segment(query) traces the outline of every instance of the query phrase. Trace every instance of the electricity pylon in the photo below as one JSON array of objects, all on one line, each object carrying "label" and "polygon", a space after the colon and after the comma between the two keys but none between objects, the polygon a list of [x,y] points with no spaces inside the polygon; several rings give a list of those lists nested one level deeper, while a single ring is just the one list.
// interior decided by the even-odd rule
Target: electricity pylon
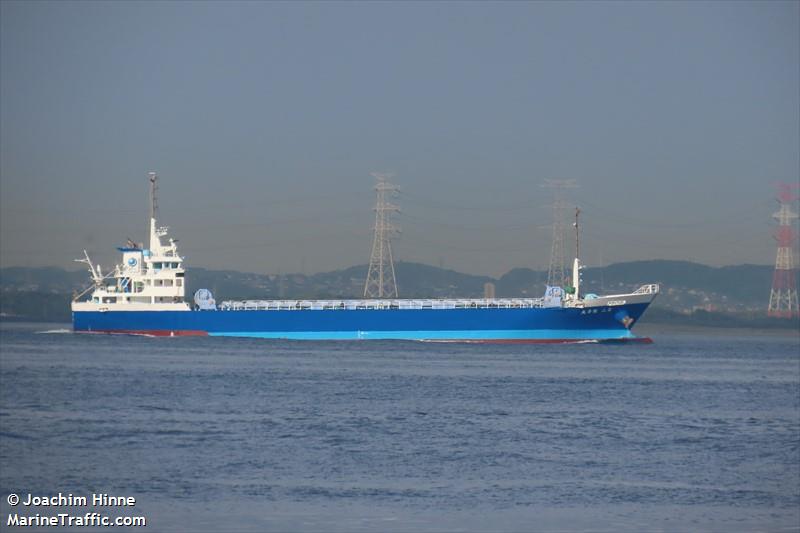
[{"label": "electricity pylon", "polygon": [[794,263],[795,247],[797,234],[793,226],[798,214],[791,209],[791,205],[798,200],[798,195],[794,192],[799,187],[795,184],[779,184],[778,200],[780,208],[773,216],[778,222],[778,226],[775,231],[775,238],[778,244],[776,262],[768,309],[768,316],[783,318],[792,318],[800,316],[800,309],[798,305],[798,295],[796,283],[796,267]]},{"label": "electricity pylon", "polygon": [[365,284],[364,293],[364,298],[398,298],[398,292],[393,261],[391,243],[391,236],[399,232],[399,228],[392,224],[390,218],[392,213],[399,211],[399,207],[390,203],[388,198],[397,196],[399,189],[387,181],[390,175],[378,173],[370,173],[377,181],[375,188],[376,196],[374,236],[368,272]]},{"label": "electricity pylon", "polygon": [[565,227],[565,212],[567,206],[563,198],[563,193],[564,189],[577,187],[575,179],[561,180],[555,180],[547,179],[542,186],[553,189],[553,202],[552,206],[553,212],[553,230],[551,252],[548,273],[547,285],[563,287],[570,284],[568,276],[565,275],[565,247],[564,243]]}]

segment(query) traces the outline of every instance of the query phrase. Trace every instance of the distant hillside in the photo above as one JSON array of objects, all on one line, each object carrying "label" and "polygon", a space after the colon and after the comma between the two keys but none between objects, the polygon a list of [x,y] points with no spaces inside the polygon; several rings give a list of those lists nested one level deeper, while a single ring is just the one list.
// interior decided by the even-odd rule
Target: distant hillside
[{"label": "distant hillside", "polygon": [[613,264],[601,269],[587,269],[584,276],[587,289],[599,293],[630,289],[647,282],[659,283],[662,287],[662,292],[657,301],[658,306],[684,312],[699,308],[709,311],[744,312],[765,312],[768,302],[774,267],[766,265],[745,265],[713,267],[685,261],[674,261],[656,260]]},{"label": "distant hillside", "polygon": [[30,268],[26,267],[10,267],[0,269],[0,291],[4,292],[9,290],[22,291],[32,291],[48,293],[70,293],[82,285],[88,284],[88,274],[86,270],[70,271],[55,267]]},{"label": "distant hillside", "polygon": [[755,304],[762,303],[766,306],[772,279],[774,267],[765,265],[746,265],[728,266],[716,268],[686,261],[678,261],[654,260],[612,264],[602,269],[586,269],[585,280],[597,288],[602,282],[606,286],[619,286],[645,283],[649,281],[663,284],[667,289],[680,287],[722,294],[735,300]]},{"label": "distant hillside", "polygon": [[[613,293],[630,291],[645,283],[659,283],[663,288],[651,314],[672,321],[681,316],[697,318],[696,312],[735,314],[746,321],[765,314],[774,267],[763,265],[741,265],[716,268],[686,261],[654,260],[612,264],[603,268],[587,268],[584,272],[584,287],[586,292]],[[200,288],[210,288],[219,301],[231,299],[308,298],[357,298],[362,296],[367,265],[359,265],[345,269],[309,275],[296,274],[274,275],[190,268],[187,273],[187,295]],[[3,317],[16,317],[34,320],[69,320],[68,302],[72,293],[88,286],[88,275],[83,271],[68,271],[58,268],[34,268],[14,267],[0,269],[0,311]],[[547,273],[524,268],[513,269],[498,279],[467,274],[417,263],[397,262],[396,273],[401,297],[413,298],[432,297],[481,297],[487,282],[495,283],[497,297],[540,296],[544,290]]]}]

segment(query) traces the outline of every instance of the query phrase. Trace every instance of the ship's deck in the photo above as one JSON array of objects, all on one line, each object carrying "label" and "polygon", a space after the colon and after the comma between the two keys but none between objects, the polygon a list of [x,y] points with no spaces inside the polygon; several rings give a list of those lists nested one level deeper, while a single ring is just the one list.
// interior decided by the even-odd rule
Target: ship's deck
[{"label": "ship's deck", "polygon": [[563,305],[560,300],[547,300],[543,298],[439,299],[341,299],[319,300],[263,300],[223,301],[217,308],[223,311],[256,310],[347,310],[370,309],[376,310],[389,309],[425,309],[518,308],[571,307],[582,307],[593,300],[601,305],[613,304],[613,299],[649,296],[653,296],[659,292],[659,286],[655,284],[647,284],[631,293],[605,296],[587,295],[585,299],[565,301]]},{"label": "ship's deck", "polygon": [[225,301],[220,304],[219,309],[225,311],[250,310],[332,310],[339,309],[346,310],[369,309],[452,309],[475,308],[536,308],[543,307],[544,302],[543,298],[502,298],[500,299],[370,299],[314,300],[261,300]]}]

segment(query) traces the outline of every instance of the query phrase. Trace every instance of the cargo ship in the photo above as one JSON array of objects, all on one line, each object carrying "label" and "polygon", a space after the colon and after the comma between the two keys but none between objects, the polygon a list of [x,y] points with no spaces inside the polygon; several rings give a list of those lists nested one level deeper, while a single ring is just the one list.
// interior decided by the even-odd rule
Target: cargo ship
[{"label": "cargo ship", "polygon": [[631,330],[660,291],[658,284],[647,284],[630,293],[607,295],[583,294],[581,286],[582,265],[577,252],[572,265],[571,285],[566,287],[548,286],[541,298],[370,299],[274,300],[216,301],[209,290],[196,290],[191,302],[186,302],[186,267],[177,249],[177,241],[168,236],[168,228],[159,226],[156,219],[156,174],[149,175],[151,193],[148,247],[129,241],[117,250],[122,254],[121,262],[105,275],[99,265],[94,264],[87,253],[78,261],[88,265],[92,284],[73,299],[71,306],[74,332],[133,334],[159,336],[220,336],[302,340],[403,340],[448,342],[553,343],[621,341],[650,341],[635,336]]}]

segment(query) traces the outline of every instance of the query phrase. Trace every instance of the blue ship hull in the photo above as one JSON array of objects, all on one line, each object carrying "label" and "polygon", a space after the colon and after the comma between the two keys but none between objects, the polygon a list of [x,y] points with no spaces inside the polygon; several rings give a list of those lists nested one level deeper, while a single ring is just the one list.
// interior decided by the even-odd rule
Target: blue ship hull
[{"label": "blue ship hull", "polygon": [[606,306],[587,309],[575,308],[478,308],[456,309],[376,309],[340,310],[221,310],[199,311],[73,311],[73,329],[78,332],[121,333],[174,336],[197,335],[309,340],[399,339],[412,340],[486,342],[571,342],[585,340],[629,340],[635,338],[630,329],[650,303],[638,303],[621,306]]}]

